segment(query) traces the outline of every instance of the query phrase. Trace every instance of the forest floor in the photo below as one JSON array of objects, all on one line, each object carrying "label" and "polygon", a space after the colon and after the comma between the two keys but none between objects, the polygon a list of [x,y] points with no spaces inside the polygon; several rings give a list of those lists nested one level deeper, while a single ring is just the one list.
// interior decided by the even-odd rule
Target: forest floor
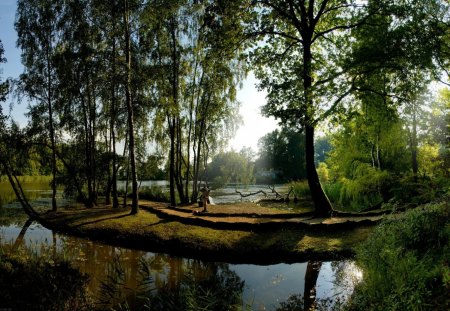
[{"label": "forest floor", "polygon": [[308,213],[301,214],[262,207],[253,203],[241,203],[230,205],[209,205],[207,213],[194,214],[193,211],[200,211],[199,206],[191,205],[174,208],[170,208],[164,203],[141,200],[139,214],[130,215],[130,208],[112,209],[110,205],[88,209],[81,207],[64,208],[55,213],[48,213],[42,216],[41,223],[48,228],[112,244],[149,251],[164,252],[191,258],[239,263],[260,263],[297,262],[311,259],[320,260],[330,260],[353,256],[356,245],[365,240],[376,224],[383,216],[376,213],[360,216],[349,215],[326,218],[314,218]]}]

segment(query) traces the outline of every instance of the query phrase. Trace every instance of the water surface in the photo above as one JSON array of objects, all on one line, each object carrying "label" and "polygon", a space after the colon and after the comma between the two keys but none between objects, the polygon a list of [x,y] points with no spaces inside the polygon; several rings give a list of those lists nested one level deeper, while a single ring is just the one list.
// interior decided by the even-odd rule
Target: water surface
[{"label": "water surface", "polygon": [[[252,310],[275,310],[281,301],[285,301],[292,295],[305,295],[305,279],[308,267],[312,262],[288,264],[283,263],[271,265],[233,264],[217,262],[211,262],[171,256],[167,254],[147,252],[119,247],[54,232],[36,223],[32,223],[25,232],[23,236],[19,235],[24,228],[19,225],[12,225],[0,227],[0,243],[6,251],[16,251],[25,246],[32,249],[39,255],[48,257],[59,256],[70,261],[83,272],[89,274],[90,278],[89,289],[97,298],[100,294],[99,290],[102,283],[106,281],[113,265],[120,265],[124,271],[125,288],[130,292],[139,288],[139,268],[142,261],[148,263],[153,281],[153,286],[157,289],[165,286],[176,287],[188,273],[194,273],[196,278],[216,273],[220,270],[225,270],[239,278],[244,284],[242,295],[242,304],[252,306]],[[327,298],[346,297],[352,292],[355,281],[362,277],[352,261],[336,261],[334,262],[314,262],[318,267],[318,274],[315,281],[317,298],[322,299]]]}]

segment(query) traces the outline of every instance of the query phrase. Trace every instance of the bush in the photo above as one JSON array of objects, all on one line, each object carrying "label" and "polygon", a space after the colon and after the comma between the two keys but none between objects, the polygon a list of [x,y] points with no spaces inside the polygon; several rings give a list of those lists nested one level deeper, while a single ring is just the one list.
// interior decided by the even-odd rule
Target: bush
[{"label": "bush", "polygon": [[450,286],[448,278],[448,258],[450,258],[450,249],[448,245],[450,238],[450,206],[446,203],[427,205],[409,211],[401,215],[392,215],[376,228],[371,235],[357,250],[357,264],[363,269],[364,281],[356,287],[349,309],[358,310],[447,310],[449,306],[448,293]]},{"label": "bush", "polygon": [[450,189],[450,182],[448,178],[431,178],[424,176],[420,176],[416,178],[411,174],[406,174],[400,178],[396,184],[391,190],[394,197],[399,203],[426,204],[441,198],[446,194],[446,190]]}]

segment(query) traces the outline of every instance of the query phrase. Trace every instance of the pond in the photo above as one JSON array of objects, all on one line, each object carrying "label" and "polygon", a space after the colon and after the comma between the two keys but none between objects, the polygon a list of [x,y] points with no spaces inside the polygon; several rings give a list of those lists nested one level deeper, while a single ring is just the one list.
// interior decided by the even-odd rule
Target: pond
[{"label": "pond", "polygon": [[290,264],[283,263],[265,266],[248,264],[232,264],[213,262],[207,262],[186,258],[174,257],[167,254],[146,252],[114,246],[53,232],[36,223],[32,223],[24,233],[19,223],[0,227],[0,242],[5,251],[14,251],[25,245],[40,255],[49,257],[60,256],[70,261],[83,272],[90,276],[89,290],[93,293],[94,297],[101,297],[101,284],[107,281],[108,275],[112,270],[111,264],[116,264],[123,268],[125,284],[123,288],[131,292],[138,290],[138,280],[139,266],[142,261],[149,262],[150,272],[156,289],[166,286],[173,287],[181,283],[183,278],[189,273],[194,273],[196,278],[201,275],[217,273],[218,269],[226,271],[245,283],[241,294],[243,306],[250,305],[253,310],[276,310],[279,303],[285,301],[292,295],[305,295],[305,279],[308,270],[313,270],[312,280],[306,289],[306,293],[313,291],[315,284],[316,297],[320,299],[328,298],[333,299],[339,297],[344,300],[352,291],[355,281],[359,280],[361,276],[359,271],[352,261],[318,262],[309,262]]},{"label": "pond", "polygon": [[[237,202],[258,202],[265,199],[275,199],[276,195],[272,191],[267,184],[255,184],[245,185],[235,184],[237,185],[229,184],[217,189],[211,189],[210,195],[213,204],[231,204]],[[282,203],[272,202],[268,203],[260,202],[261,205],[286,210],[291,210],[297,212],[307,212],[312,210],[312,203],[308,200],[297,202],[292,201],[288,203]],[[140,187],[160,187],[164,191],[168,193],[169,191],[169,185],[168,181],[162,180],[148,180],[139,182]],[[284,195],[289,191],[287,184],[278,184],[273,185],[274,189],[281,194]],[[124,190],[126,186],[126,181],[118,181],[118,190]],[[236,190],[240,192],[244,195],[255,193],[257,194],[242,197]],[[129,191],[131,191],[131,183],[128,184]],[[261,189],[264,193],[260,193]]]},{"label": "pond", "polygon": [[[302,308],[323,301],[345,301],[351,294],[355,285],[363,276],[352,260],[326,262],[314,261],[290,264],[280,263],[271,265],[233,264],[222,262],[208,262],[195,259],[175,257],[168,254],[147,252],[109,245],[48,230],[37,223],[31,223],[24,219],[5,223],[0,226],[0,244],[4,251],[15,252],[24,248],[31,249],[38,256],[65,258],[81,271],[90,275],[89,290],[99,302],[105,297],[104,288],[120,270],[120,287],[118,301],[124,297],[132,307],[138,303],[137,299],[142,289],[142,270],[148,273],[153,294],[163,293],[167,290],[190,286],[189,280],[196,282],[207,279],[213,286],[210,290],[217,291],[228,297],[234,295],[238,297],[243,310],[277,310],[281,304],[294,301],[291,297],[307,297],[300,302]],[[8,208],[18,208],[10,204]]]}]

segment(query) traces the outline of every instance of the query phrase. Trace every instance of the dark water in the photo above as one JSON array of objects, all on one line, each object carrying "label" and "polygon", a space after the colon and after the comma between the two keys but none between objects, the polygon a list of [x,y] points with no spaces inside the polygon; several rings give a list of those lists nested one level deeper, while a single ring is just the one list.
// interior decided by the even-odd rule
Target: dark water
[{"label": "dark water", "polygon": [[329,298],[334,299],[338,297],[345,300],[351,293],[354,285],[361,277],[361,272],[352,261],[319,262],[309,262],[290,264],[283,263],[265,266],[248,264],[236,264],[204,262],[192,259],[175,257],[162,253],[153,253],[112,246],[84,239],[56,233],[43,227],[39,224],[33,223],[28,228],[23,236],[19,237],[22,228],[19,224],[0,227],[0,242],[5,251],[16,251],[24,246],[33,249],[38,255],[47,257],[58,256],[69,260],[83,272],[90,275],[89,290],[98,298],[101,283],[105,281],[113,263],[119,264],[124,270],[125,287],[131,292],[139,287],[138,280],[139,266],[142,261],[149,263],[151,274],[155,287],[166,285],[175,287],[188,272],[200,275],[217,272],[217,268],[228,270],[236,275],[244,284],[242,295],[242,305],[251,305],[252,310],[275,310],[279,303],[287,300],[290,295],[305,295],[305,277],[309,265],[318,264],[318,275],[315,283],[316,297],[320,299]]},{"label": "dark water", "polygon": [[[311,297],[312,301],[318,299],[345,300],[352,293],[354,286],[362,277],[360,271],[351,260],[328,262],[314,261],[290,264],[281,263],[267,266],[248,264],[232,264],[221,262],[212,262],[176,257],[162,253],[145,252],[126,248],[113,246],[67,235],[53,232],[36,223],[27,223],[23,220],[6,222],[0,228],[0,245],[5,252],[20,252],[23,248],[31,249],[35,256],[41,256],[49,260],[56,257],[67,259],[76,267],[90,276],[89,291],[97,298],[102,297],[101,285],[109,279],[115,268],[119,267],[123,272],[122,293],[132,305],[135,297],[141,285],[140,274],[142,263],[146,263],[154,289],[157,293],[163,288],[175,288],[181,284],[188,274],[196,280],[207,277],[235,279],[243,283],[243,288],[231,288],[240,294],[243,310],[275,310],[292,295]],[[46,185],[41,191],[37,185],[30,191],[36,194],[34,200],[42,205],[48,204]],[[216,197],[231,198],[235,189],[231,187]],[[3,208],[17,208],[15,203],[10,201]],[[254,191],[251,187],[248,191]]]}]

